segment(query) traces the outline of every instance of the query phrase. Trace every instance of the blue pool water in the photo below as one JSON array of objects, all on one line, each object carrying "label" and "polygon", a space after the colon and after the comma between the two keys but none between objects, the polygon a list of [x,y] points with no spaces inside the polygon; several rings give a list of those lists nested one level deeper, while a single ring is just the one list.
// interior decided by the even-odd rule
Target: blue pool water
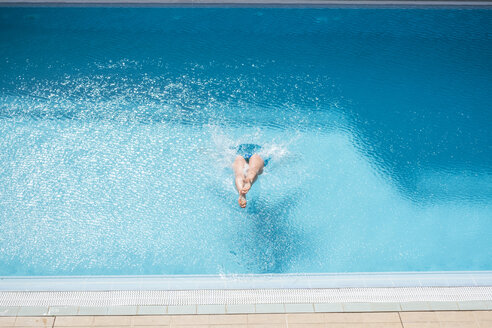
[{"label": "blue pool water", "polygon": [[[79,275],[371,272],[406,271],[492,270],[492,10],[380,9],[136,8],[0,8],[0,276]],[[271,161],[248,196],[247,209],[239,209],[230,166],[238,145],[244,143],[258,144]]]}]

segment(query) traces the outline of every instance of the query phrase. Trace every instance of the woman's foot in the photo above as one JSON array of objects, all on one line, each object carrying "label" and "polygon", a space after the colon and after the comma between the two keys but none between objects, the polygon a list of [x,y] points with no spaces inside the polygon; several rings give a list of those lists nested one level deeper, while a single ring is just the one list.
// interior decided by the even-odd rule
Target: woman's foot
[{"label": "woman's foot", "polygon": [[251,188],[252,184],[251,180],[246,178],[243,181],[243,185],[241,189],[241,193],[245,195],[246,194],[248,193]]},{"label": "woman's foot", "polygon": [[247,204],[247,200],[246,199],[245,194],[240,194],[239,197],[238,202],[241,208],[245,208]]}]

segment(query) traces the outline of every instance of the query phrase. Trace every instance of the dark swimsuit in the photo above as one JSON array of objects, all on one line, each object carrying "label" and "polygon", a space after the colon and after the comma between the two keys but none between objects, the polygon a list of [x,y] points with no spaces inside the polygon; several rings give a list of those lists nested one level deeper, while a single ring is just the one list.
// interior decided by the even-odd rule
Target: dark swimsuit
[{"label": "dark swimsuit", "polygon": [[[238,147],[237,151],[237,155],[241,156],[245,159],[248,164],[250,159],[254,154],[258,154],[262,147],[256,144],[240,144]],[[266,166],[269,160],[269,158],[263,159],[264,161],[264,165]]]}]

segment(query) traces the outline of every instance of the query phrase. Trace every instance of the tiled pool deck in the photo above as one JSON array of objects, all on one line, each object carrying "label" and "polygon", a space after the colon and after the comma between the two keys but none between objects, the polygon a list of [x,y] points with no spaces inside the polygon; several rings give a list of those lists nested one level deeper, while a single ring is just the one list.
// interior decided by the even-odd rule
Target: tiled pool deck
[{"label": "tiled pool deck", "polygon": [[58,316],[28,317],[22,316],[0,317],[0,327],[135,327],[148,328],[152,327],[223,328],[231,327],[256,328],[326,328],[330,327],[345,328],[420,328],[424,327],[431,328],[456,328],[460,327],[487,328],[492,327],[492,311],[431,311],[429,312],[386,312],[364,313],[298,313],[276,314],[241,314],[219,315],[156,315],[134,316]]},{"label": "tiled pool deck", "polygon": [[[0,305],[15,304],[20,305],[0,306],[0,327],[209,327],[340,327],[406,328],[411,327],[459,327],[492,328],[492,287],[484,286],[468,287],[359,288],[296,290],[281,289],[275,290],[220,290],[150,291],[34,292],[0,292]],[[293,299],[319,299],[320,303],[292,303]],[[388,299],[416,300],[414,301],[388,302]],[[269,303],[247,303],[255,300],[265,300]],[[162,304],[158,305],[121,305],[117,304]],[[85,304],[83,306],[62,304]],[[279,301],[292,301],[285,304]],[[348,301],[362,299],[367,301]]]}]

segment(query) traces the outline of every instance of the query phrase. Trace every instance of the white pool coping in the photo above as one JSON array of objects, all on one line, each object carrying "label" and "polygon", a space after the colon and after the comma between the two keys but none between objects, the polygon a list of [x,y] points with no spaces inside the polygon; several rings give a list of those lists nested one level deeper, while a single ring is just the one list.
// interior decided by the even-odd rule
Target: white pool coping
[{"label": "white pool coping", "polygon": [[211,314],[323,312],[375,312],[455,310],[492,310],[492,287],[411,287],[409,288],[349,288],[327,289],[260,289],[238,290],[196,290],[174,291],[121,291],[59,292],[0,292],[0,316],[86,315],[146,315]]},{"label": "white pool coping", "polygon": [[197,314],[323,312],[364,312],[434,310],[492,310],[492,271],[472,272],[429,272],[325,274],[216,275],[96,277],[0,277],[0,316],[25,315],[99,315]]}]

